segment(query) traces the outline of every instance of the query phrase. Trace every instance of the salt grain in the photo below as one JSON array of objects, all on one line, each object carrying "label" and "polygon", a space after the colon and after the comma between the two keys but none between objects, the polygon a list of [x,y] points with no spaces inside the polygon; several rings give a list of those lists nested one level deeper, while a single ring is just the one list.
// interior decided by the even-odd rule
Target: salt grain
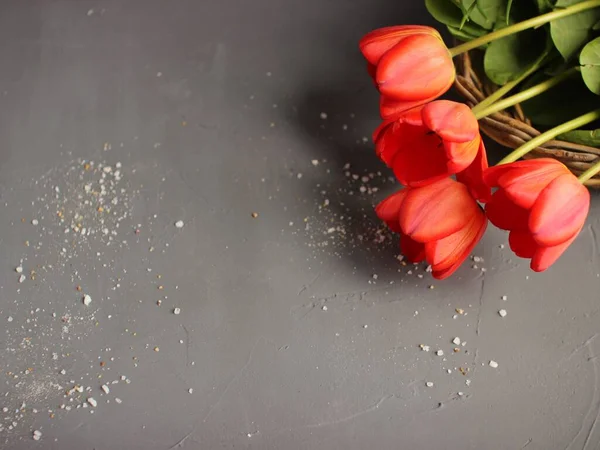
[{"label": "salt grain", "polygon": [[37,219],[34,219],[31,221],[32,225],[37,226],[39,223]]},{"label": "salt grain", "polygon": [[22,266],[17,266],[19,267],[15,267],[17,268],[15,269],[18,274],[19,272],[19,274],[23,272],[23,270]]},{"label": "salt grain", "polygon": [[87,403],[93,407],[95,407],[97,406],[97,402],[93,397],[89,397],[88,399],[87,397]]},{"label": "salt grain", "polygon": [[327,311],[328,309],[326,305],[325,304],[322,308],[323,311]]},{"label": "salt grain", "polygon": [[500,298],[504,301],[508,300],[507,299],[507,297],[508,296],[504,295]]},{"label": "salt grain", "polygon": [[174,308],[173,312],[175,315],[179,315],[181,313],[181,309],[179,308]]},{"label": "salt grain", "polygon": [[121,404],[122,402],[123,401],[119,398],[115,398],[115,402],[118,404]]},{"label": "salt grain", "polygon": [[430,351],[430,347],[428,345],[420,344],[420,346],[419,346],[423,351],[428,352]]},{"label": "salt grain", "polygon": [[180,228],[179,229],[183,228],[184,224],[185,223],[181,220],[178,220],[175,224],[176,228]]},{"label": "salt grain", "polygon": [[41,440],[42,434],[39,430],[35,430],[34,432],[33,430],[33,439],[37,441]]},{"label": "salt grain", "polygon": [[191,394],[193,394],[193,388],[189,388],[191,389],[188,389],[188,393]]},{"label": "salt grain", "polygon": [[317,166],[319,165],[319,161],[317,159],[313,159],[312,161],[311,159],[311,162],[313,166]]},{"label": "salt grain", "polygon": [[498,363],[496,361],[490,360],[489,365],[490,367],[494,368],[498,368]]},{"label": "salt grain", "polygon": [[19,283],[23,283],[24,282],[26,278],[25,275],[21,275],[19,278]]},{"label": "salt grain", "polygon": [[90,296],[86,294],[83,298],[83,302],[85,306],[89,306],[91,304],[92,300]]},{"label": "salt grain", "polygon": [[434,383],[432,382],[426,382],[426,386],[429,387],[433,387],[434,385]]},{"label": "salt grain", "polygon": [[443,356],[444,354],[443,350],[439,350],[436,352],[437,356]]},{"label": "salt grain", "polygon": [[104,392],[105,394],[109,394],[110,390],[108,386],[106,385],[102,385],[101,388]]},{"label": "salt grain", "polygon": [[462,340],[458,337],[455,337],[452,341],[452,343],[456,345],[460,345],[461,341]]},{"label": "salt grain", "polygon": [[507,311],[504,309],[502,309],[498,311],[498,313],[501,317],[505,317],[507,315]]},{"label": "salt grain", "polygon": [[326,120],[328,117],[327,113],[323,112],[320,113],[320,117],[322,120]]}]

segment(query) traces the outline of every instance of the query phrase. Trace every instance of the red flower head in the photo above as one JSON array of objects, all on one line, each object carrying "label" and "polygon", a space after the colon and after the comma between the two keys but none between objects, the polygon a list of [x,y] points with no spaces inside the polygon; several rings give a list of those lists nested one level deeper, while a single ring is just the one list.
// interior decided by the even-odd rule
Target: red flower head
[{"label": "red flower head", "polygon": [[409,187],[401,190],[382,201],[376,208],[377,215],[394,231],[401,233],[400,243],[403,254],[412,262],[427,261],[432,267],[434,277],[438,279],[447,278],[464,262],[483,235],[487,225],[487,220],[482,210],[471,195],[466,186],[449,178],[445,178],[434,183],[415,188]]},{"label": "red flower head", "polygon": [[574,240],[582,228],[589,210],[590,202],[589,192],[563,164],[555,160],[543,158],[496,166],[488,169],[484,174],[484,180],[491,187],[499,187],[486,206],[486,212],[490,221],[499,228],[510,231],[509,242],[511,248],[518,257],[531,258],[531,268],[538,272],[544,271],[555,262]]},{"label": "red flower head", "polygon": [[490,197],[490,190],[483,182],[482,173],[487,167],[487,159],[477,120],[470,110],[465,104],[444,100],[439,100],[403,113],[397,120],[383,123],[375,132],[373,136],[377,154],[394,172],[399,181],[406,186],[416,187],[457,174],[460,181],[467,184],[477,199],[485,201]]},{"label": "red flower head", "polygon": [[375,30],[365,35],[359,43],[360,50],[368,62],[368,69],[375,81],[381,94],[387,99],[388,106],[381,109],[384,119],[436,99],[450,88],[455,78],[455,70],[451,56],[439,33],[431,27],[410,25],[388,27]]}]

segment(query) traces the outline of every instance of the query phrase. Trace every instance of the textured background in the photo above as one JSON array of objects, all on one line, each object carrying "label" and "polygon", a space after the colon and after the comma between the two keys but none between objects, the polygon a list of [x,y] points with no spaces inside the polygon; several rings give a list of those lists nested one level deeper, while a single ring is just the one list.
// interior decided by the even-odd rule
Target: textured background
[{"label": "textured background", "polygon": [[[551,449],[590,450],[600,448],[598,370],[599,339],[597,198],[583,233],[563,258],[545,274],[533,274],[505,248],[507,235],[491,228],[469,262],[452,279],[438,283],[422,267],[402,266],[397,259],[396,241],[375,221],[371,207],[396,188],[366,139],[377,124],[377,99],[356,46],[361,35],[373,28],[398,23],[429,23],[421,0],[157,0],[39,1],[4,2],[0,9],[0,192],[0,251],[3,256],[0,271],[0,397],[1,449],[196,449],[231,448],[278,449]],[[107,163],[112,178],[121,163],[103,214],[85,190],[88,177],[98,184]],[[80,225],[87,230],[83,236],[62,229]],[[27,279],[20,283],[15,267],[22,265]],[[85,292],[94,299],[88,307],[80,301]],[[454,353],[455,336],[467,343]],[[33,440],[33,430],[42,432],[40,442]],[[98,402],[94,409],[86,403],[89,396]],[[78,385],[84,392],[64,392]]]}]

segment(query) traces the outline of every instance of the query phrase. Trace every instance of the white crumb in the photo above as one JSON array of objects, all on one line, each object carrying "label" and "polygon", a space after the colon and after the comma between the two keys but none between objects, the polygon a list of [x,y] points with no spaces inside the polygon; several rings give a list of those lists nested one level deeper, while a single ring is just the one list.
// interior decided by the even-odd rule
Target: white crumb
[{"label": "white crumb", "polygon": [[496,361],[492,360],[490,360],[489,365],[490,367],[494,368],[498,368],[498,363]]},{"label": "white crumb", "polygon": [[507,299],[507,297],[508,296],[504,295],[500,298],[504,301],[508,300]]},{"label": "white crumb", "polygon": [[461,343],[461,339],[459,337],[455,337],[452,341],[452,343],[456,345],[460,345]]},{"label": "white crumb", "polygon": [[422,344],[421,343],[419,347],[424,351],[427,352],[431,351],[430,350],[430,346]]},{"label": "white crumb", "polygon": [[39,441],[41,439],[42,435],[42,433],[38,430],[34,430],[33,433],[33,439],[37,441]]},{"label": "white crumb", "polygon": [[501,317],[505,317],[507,315],[507,311],[504,309],[502,309],[498,311],[498,313]]},{"label": "white crumb", "polygon": [[115,402],[118,404],[121,404],[122,402],[123,401],[119,398],[115,398]]},{"label": "white crumb", "polygon": [[328,308],[325,304],[322,308],[323,311],[327,311],[328,309]]},{"label": "white crumb", "polygon": [[179,315],[181,313],[181,309],[177,307],[175,308],[174,308],[173,312],[175,315]]},{"label": "white crumb", "polygon": [[19,267],[15,267],[17,268],[15,269],[17,273],[21,274],[23,271],[23,270],[22,266],[17,266]]},{"label": "white crumb", "polygon": [[189,388],[188,391],[189,394],[193,394],[193,390],[194,392],[193,388]]},{"label": "white crumb", "polygon": [[437,356],[443,356],[444,354],[443,350],[438,350],[436,353]]},{"label": "white crumb", "polygon": [[85,306],[89,306],[91,304],[92,300],[92,299],[89,295],[85,294],[83,298],[83,302]]},{"label": "white crumb", "polygon": [[180,229],[183,228],[184,224],[185,223],[181,220],[177,220],[179,221],[175,222],[175,227]]},{"label": "white crumb", "polygon": [[426,386],[429,387],[433,387],[434,385],[434,383],[432,382],[426,382]]},{"label": "white crumb", "polygon": [[105,394],[109,394],[110,390],[108,386],[105,384],[101,386],[101,388],[104,392]]},{"label": "white crumb", "polygon": [[37,219],[34,219],[31,221],[32,225],[37,226],[39,223]]},{"label": "white crumb", "polygon": [[26,278],[25,275],[20,275],[19,280],[18,279],[19,283],[23,283],[24,282]]},{"label": "white crumb", "polygon": [[88,399],[87,397],[87,403],[93,407],[95,407],[97,406],[97,402],[93,397],[89,397]]},{"label": "white crumb", "polygon": [[314,159],[312,160],[311,161],[312,165],[315,166],[319,165],[319,160],[315,159]]},{"label": "white crumb", "polygon": [[326,120],[328,117],[327,113],[323,112],[320,113],[320,117],[322,120]]}]

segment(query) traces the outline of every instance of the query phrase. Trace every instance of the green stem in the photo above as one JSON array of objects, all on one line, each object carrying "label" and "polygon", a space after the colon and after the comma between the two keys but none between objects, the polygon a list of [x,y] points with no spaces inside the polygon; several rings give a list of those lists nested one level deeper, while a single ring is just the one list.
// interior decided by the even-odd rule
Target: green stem
[{"label": "green stem", "polygon": [[503,97],[526,78],[537,70],[538,66],[539,65],[535,64],[525,71],[518,77],[516,79],[506,83],[491,94],[479,103],[473,108],[474,111],[479,110],[483,110],[502,98]]},{"label": "green stem", "polygon": [[583,184],[590,179],[600,172],[600,161],[598,161],[588,169],[581,174],[578,178],[579,181]]},{"label": "green stem", "polygon": [[541,134],[530,140],[515,150],[500,161],[498,165],[510,163],[516,161],[532,150],[555,138],[557,136],[563,133],[580,128],[580,127],[599,119],[600,119],[600,108],[591,112],[585,114],[551,129]]},{"label": "green stem", "polygon": [[560,83],[574,74],[578,72],[578,67],[574,67],[563,72],[528,89],[492,104],[491,106],[485,107],[481,107],[481,103],[472,108],[472,111],[478,120],[518,104],[524,101],[534,97],[550,89]]},{"label": "green stem", "polygon": [[557,19],[561,18],[600,6],[600,0],[587,0],[562,9],[558,9],[548,13],[511,25],[488,34],[459,45],[449,50],[452,57],[456,56],[496,40],[528,29],[537,27]]}]

